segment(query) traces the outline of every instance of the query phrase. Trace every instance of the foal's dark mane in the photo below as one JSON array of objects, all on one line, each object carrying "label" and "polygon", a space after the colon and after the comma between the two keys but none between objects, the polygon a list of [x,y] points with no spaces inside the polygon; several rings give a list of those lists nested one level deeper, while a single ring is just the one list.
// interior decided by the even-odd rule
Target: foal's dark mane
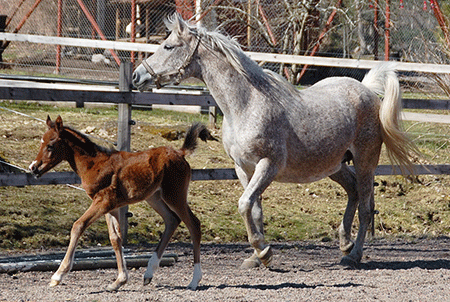
[{"label": "foal's dark mane", "polygon": [[113,148],[107,148],[96,144],[86,135],[70,127],[64,126],[64,131],[61,133],[61,137],[70,143],[77,147],[83,152],[90,156],[96,156],[98,152],[105,153],[109,155],[118,151]]}]

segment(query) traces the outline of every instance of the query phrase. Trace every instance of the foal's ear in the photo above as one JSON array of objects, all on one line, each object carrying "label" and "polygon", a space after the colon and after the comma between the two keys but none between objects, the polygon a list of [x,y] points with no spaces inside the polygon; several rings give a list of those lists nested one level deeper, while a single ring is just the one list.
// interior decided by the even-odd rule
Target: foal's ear
[{"label": "foal's ear", "polygon": [[58,131],[56,132],[61,132],[63,128],[63,122],[61,116],[58,116],[55,122],[55,129]]},{"label": "foal's ear", "polygon": [[52,122],[50,117],[48,114],[46,123],[49,129],[50,128],[53,126],[53,122]]}]

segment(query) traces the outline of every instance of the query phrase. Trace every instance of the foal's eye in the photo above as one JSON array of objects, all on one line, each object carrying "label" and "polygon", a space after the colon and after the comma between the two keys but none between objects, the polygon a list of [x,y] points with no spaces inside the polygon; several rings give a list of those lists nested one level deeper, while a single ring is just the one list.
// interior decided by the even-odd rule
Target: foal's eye
[{"label": "foal's eye", "polygon": [[47,151],[51,152],[54,151],[54,147],[50,145],[47,146]]},{"label": "foal's eye", "polygon": [[175,46],[173,46],[166,44],[165,46],[164,44],[164,49],[169,51],[175,48],[173,47]]}]

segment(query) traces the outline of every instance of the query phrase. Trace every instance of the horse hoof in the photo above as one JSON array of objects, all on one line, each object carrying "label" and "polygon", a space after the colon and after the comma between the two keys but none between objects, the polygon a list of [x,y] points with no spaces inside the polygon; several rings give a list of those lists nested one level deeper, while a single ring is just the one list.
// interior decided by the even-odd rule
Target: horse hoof
[{"label": "horse hoof", "polygon": [[150,282],[151,284],[152,278],[144,278],[143,286],[144,285],[145,286],[149,284]]},{"label": "horse hoof", "polygon": [[106,289],[107,292],[115,292],[117,291],[119,287],[117,286],[112,285],[108,285]]},{"label": "horse hoof", "polygon": [[272,260],[273,256],[273,252],[271,248],[271,246],[267,246],[258,256],[264,266],[268,267],[270,264]]},{"label": "horse hoof", "polygon": [[250,269],[259,267],[261,265],[261,261],[256,254],[253,254],[252,256],[247,259],[244,260],[244,261],[240,267],[242,269]]},{"label": "horse hoof", "polygon": [[344,245],[340,245],[340,249],[344,256],[345,256],[349,255],[352,250],[354,246],[354,244],[351,240],[348,244]]},{"label": "horse hoof", "polygon": [[359,263],[359,262],[348,256],[345,256],[341,259],[340,264],[341,265],[345,267],[350,269],[354,269],[358,267]]},{"label": "horse hoof", "polygon": [[54,287],[60,284],[60,281],[55,280],[51,280],[50,284],[49,285],[50,287]]},{"label": "horse hoof", "polygon": [[188,285],[187,289],[194,291],[197,289],[198,283],[192,283],[192,282]]}]

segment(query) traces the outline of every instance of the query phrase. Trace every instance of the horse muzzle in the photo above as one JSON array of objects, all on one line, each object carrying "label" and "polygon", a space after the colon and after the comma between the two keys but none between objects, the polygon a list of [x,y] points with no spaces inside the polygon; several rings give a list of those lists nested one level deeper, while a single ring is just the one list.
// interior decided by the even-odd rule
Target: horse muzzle
[{"label": "horse muzzle", "polygon": [[152,86],[155,85],[155,79],[148,73],[147,73],[145,68],[141,65],[134,71],[132,78],[132,82],[135,87],[140,91],[143,92],[141,91],[151,90]]},{"label": "horse muzzle", "polygon": [[39,165],[37,165],[37,161],[33,161],[30,165],[29,168],[30,172],[34,175],[35,178],[39,178],[42,174],[42,173],[39,169]]},{"label": "horse muzzle", "polygon": [[143,61],[142,64],[137,67],[133,74],[132,78],[132,82],[135,87],[141,92],[145,91],[149,91],[156,86],[157,90],[167,85],[171,84],[178,85],[181,81],[181,79],[185,72],[184,69],[176,70],[171,72],[157,73],[150,67],[146,61]]}]

